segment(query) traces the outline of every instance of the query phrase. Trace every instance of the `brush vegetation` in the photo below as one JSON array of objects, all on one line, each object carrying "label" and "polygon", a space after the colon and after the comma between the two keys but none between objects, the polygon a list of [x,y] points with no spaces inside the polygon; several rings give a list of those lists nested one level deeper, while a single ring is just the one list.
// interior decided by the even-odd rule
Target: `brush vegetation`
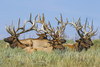
[{"label": "brush vegetation", "polygon": [[[65,48],[67,49],[63,51],[57,50],[55,50],[51,53],[47,53],[42,51],[36,52],[32,52],[34,53],[30,54],[26,52],[20,48],[11,49],[10,47],[7,47],[7,43],[3,42],[5,41],[0,40],[0,67],[99,67],[100,65],[100,40],[93,40],[94,46],[93,46],[89,49],[88,50],[88,51],[83,50],[82,52],[78,52],[71,50],[67,48]],[[71,43],[74,41],[67,40],[69,44],[71,41]]]}]

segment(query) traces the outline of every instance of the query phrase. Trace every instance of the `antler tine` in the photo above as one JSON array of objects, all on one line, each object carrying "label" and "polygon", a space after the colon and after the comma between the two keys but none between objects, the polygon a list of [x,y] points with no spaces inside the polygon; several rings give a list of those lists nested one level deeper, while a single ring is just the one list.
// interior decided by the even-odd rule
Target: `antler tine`
[{"label": "antler tine", "polygon": [[51,25],[49,20],[48,24],[51,29]]},{"label": "antler tine", "polygon": [[61,20],[59,21],[55,16],[55,18],[58,22],[58,26],[60,22],[62,27],[63,25],[63,21],[62,14],[60,14],[60,16]]},{"label": "antler tine", "polygon": [[83,33],[85,32],[82,31],[83,25],[82,27],[81,22],[80,17],[77,22],[74,23],[72,19],[72,23],[68,23],[72,25],[76,28],[76,30],[77,32],[81,38],[83,38],[83,34],[81,34],[80,31]]},{"label": "antler tine", "polygon": [[38,15],[36,15],[34,21],[34,25],[36,22],[36,20]]},{"label": "antler tine", "polygon": [[44,13],[43,12],[42,19],[42,24],[45,20]]},{"label": "antler tine", "polygon": [[30,24],[35,24],[36,22],[37,17],[38,15],[35,16],[34,22],[33,23],[31,17],[32,19],[32,14],[30,12],[30,17],[28,21],[26,21],[32,23]]},{"label": "antler tine", "polygon": [[50,22],[48,22],[48,26],[51,27],[47,29],[53,33],[55,33],[55,31],[54,27],[51,26]]},{"label": "antler tine", "polygon": [[91,30],[87,33],[91,33],[93,30],[93,22],[92,20],[91,27],[89,27],[89,23],[87,27]]},{"label": "antler tine", "polygon": [[[11,31],[10,32],[9,27],[5,26],[6,31],[12,35],[13,35]],[[8,28],[8,29],[7,30],[7,28]]]},{"label": "antler tine", "polygon": [[11,27],[13,35],[17,37],[14,24],[12,23]]},{"label": "antler tine", "polygon": [[9,32],[10,30],[11,35],[13,35],[12,31],[10,27],[11,26],[8,26]]},{"label": "antler tine", "polygon": [[88,32],[89,36],[90,37],[97,35],[95,34],[98,30],[98,27],[94,32],[93,29],[93,19],[91,25],[91,26],[90,28],[88,24],[88,28],[91,30]]},{"label": "antler tine", "polygon": [[58,22],[59,25],[60,21],[55,17],[55,18]]},{"label": "antler tine", "polygon": [[64,30],[65,28],[68,23],[68,19],[66,19],[66,22],[63,26]]},{"label": "antler tine", "polygon": [[19,30],[20,24],[20,17],[19,19],[17,28],[15,32],[17,32]]},{"label": "antler tine", "polygon": [[13,35],[16,35],[15,28],[15,27],[12,21],[11,27],[11,31]]},{"label": "antler tine", "polygon": [[87,35],[88,33],[86,31],[87,19],[86,17],[86,21],[83,28],[84,30],[84,35]]},{"label": "antler tine", "polygon": [[68,23],[68,19],[66,19],[66,23],[63,25],[62,30],[60,29],[61,30],[60,32],[61,36],[64,32],[65,28]]},{"label": "antler tine", "polygon": [[[79,18],[78,22],[79,28],[81,28],[82,29],[83,27],[81,23],[81,19]],[[82,30],[81,31],[82,32],[84,33]]]},{"label": "antler tine", "polygon": [[25,28],[26,22],[25,20],[23,27],[22,28],[24,32],[25,30]]},{"label": "antler tine", "polygon": [[32,20],[31,17],[32,19],[32,14],[30,12],[30,17],[28,21],[26,22],[31,22],[29,23],[33,24]]},{"label": "antler tine", "polygon": [[40,20],[36,21],[42,24],[46,23],[45,22],[44,12],[42,15],[42,19],[41,21],[41,16],[39,14],[39,19]]},{"label": "antler tine", "polygon": [[6,27],[8,26],[5,26],[6,31],[12,35],[14,35],[14,30],[15,32],[14,28],[15,28],[13,24],[13,21],[10,28],[10,26]]},{"label": "antler tine", "polygon": [[41,22],[41,16],[39,14],[39,18],[38,22]]},{"label": "antler tine", "polygon": [[61,22],[63,22],[62,14],[60,14],[61,18]]},{"label": "antler tine", "polygon": [[91,33],[93,30],[93,21],[92,19],[91,28]]},{"label": "antler tine", "polygon": [[90,33],[89,36],[90,37],[97,35],[96,32],[98,31],[98,27],[95,31]]},{"label": "antler tine", "polygon": [[81,31],[83,33],[85,32],[81,29],[85,27],[81,25],[81,19],[79,17],[77,24],[76,22],[77,26],[78,34],[80,34],[80,36],[84,36],[78,32]]},{"label": "antler tine", "polygon": [[10,29],[11,27],[11,31],[12,31],[13,25],[13,21],[12,21],[11,25]]}]

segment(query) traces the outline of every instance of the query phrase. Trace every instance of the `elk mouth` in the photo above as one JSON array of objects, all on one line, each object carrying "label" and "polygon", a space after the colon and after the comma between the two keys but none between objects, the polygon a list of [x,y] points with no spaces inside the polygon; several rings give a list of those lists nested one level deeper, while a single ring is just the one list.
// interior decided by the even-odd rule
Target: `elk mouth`
[{"label": "elk mouth", "polygon": [[16,46],[10,45],[10,46],[13,50]]},{"label": "elk mouth", "polygon": [[15,42],[14,44],[10,44],[10,47],[13,49],[18,46],[17,45]]},{"label": "elk mouth", "polygon": [[93,44],[92,42],[91,46],[95,45]]}]

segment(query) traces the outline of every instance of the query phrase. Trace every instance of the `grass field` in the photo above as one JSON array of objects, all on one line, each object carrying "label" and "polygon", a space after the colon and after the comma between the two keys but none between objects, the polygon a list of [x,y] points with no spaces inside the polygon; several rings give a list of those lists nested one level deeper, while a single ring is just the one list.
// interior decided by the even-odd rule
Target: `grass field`
[{"label": "grass field", "polygon": [[[62,51],[56,50],[51,53],[47,54],[49,53],[44,52],[40,51],[42,52],[34,52],[31,54],[30,54],[19,48],[11,49],[10,47],[6,47],[7,42],[6,44],[4,41],[0,40],[0,67],[100,67],[100,40],[95,40],[93,41],[95,45],[91,47],[88,51],[84,51],[84,50],[81,52],[76,52],[71,50],[67,48],[65,49],[67,50]],[[73,41],[68,41],[68,43],[72,42]]]}]

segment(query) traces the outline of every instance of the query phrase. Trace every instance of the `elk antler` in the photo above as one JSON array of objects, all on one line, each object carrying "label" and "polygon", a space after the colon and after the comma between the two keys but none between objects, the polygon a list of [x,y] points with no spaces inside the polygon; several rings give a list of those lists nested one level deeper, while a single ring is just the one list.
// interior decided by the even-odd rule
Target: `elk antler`
[{"label": "elk antler", "polygon": [[[95,36],[93,35],[97,35],[95,34],[97,31],[98,30],[94,31],[93,30],[93,20],[90,28],[89,24],[89,22],[87,26],[87,19],[86,17],[86,21],[84,25],[85,26],[81,25],[81,21],[79,17],[79,20],[76,22],[74,24],[73,20],[72,23],[68,23],[72,25],[76,28],[76,29],[78,33],[81,38],[90,37]],[[87,27],[88,29],[91,31],[87,31]]]},{"label": "elk antler", "polygon": [[40,20],[36,21],[42,24],[42,28],[40,30],[44,32],[46,32],[54,39],[59,38],[57,39],[61,39],[63,32],[64,34],[65,27],[68,23],[68,19],[67,21],[64,25],[62,18],[62,14],[61,16],[61,20],[60,22],[57,18],[55,19],[59,22],[57,23],[61,23],[61,27],[58,27],[58,25],[55,31],[54,27],[51,26],[50,22],[48,22],[48,25],[45,20],[44,13],[42,16],[42,21],[40,16],[39,15],[39,19]]},{"label": "elk antler", "polygon": [[[28,21],[26,21],[32,24],[37,23],[35,22],[42,22],[43,23],[43,21],[41,21],[40,15],[39,17],[39,20],[37,21],[36,20],[38,16],[38,15],[36,15],[34,21],[32,23],[31,17],[32,19],[32,14],[30,14],[30,17]],[[45,33],[41,32],[41,30],[40,29],[39,31],[37,27],[38,27],[38,25],[34,27],[36,28],[34,30],[43,34]],[[43,19],[44,21],[44,18]]]},{"label": "elk antler", "polygon": [[[47,33],[51,36],[53,37],[51,32],[55,32],[54,28],[52,27],[51,26],[50,22],[48,22],[48,25],[45,21],[44,13],[41,20],[41,17],[39,15],[39,20],[36,20],[38,15],[35,17],[34,22],[34,23],[38,22],[36,23],[41,23],[42,24],[42,28],[38,29],[37,27],[39,26],[35,27],[35,29],[34,30],[43,34],[46,33]],[[32,25],[33,23],[31,19],[32,15],[30,13],[30,18],[28,22],[30,22]]]},{"label": "elk antler", "polygon": [[59,35],[59,38],[61,38],[63,33],[64,33],[65,28],[68,23],[68,19],[66,19],[66,23],[63,22],[62,14],[60,14],[61,20],[59,21],[56,17],[54,18],[58,21],[58,25],[61,24],[61,27],[58,27],[57,25],[57,31]]},{"label": "elk antler", "polygon": [[[8,26],[5,27],[8,33],[9,33],[14,36],[18,36],[23,33],[36,29],[33,27],[35,27],[35,23],[32,23],[32,25],[29,29],[25,30],[26,20],[24,23],[23,27],[20,27],[20,20],[19,18],[18,25],[18,26],[16,30],[15,31],[15,27],[12,22],[11,27],[10,26],[6,27]],[[18,33],[16,33],[20,30],[23,30],[21,31]]]}]

